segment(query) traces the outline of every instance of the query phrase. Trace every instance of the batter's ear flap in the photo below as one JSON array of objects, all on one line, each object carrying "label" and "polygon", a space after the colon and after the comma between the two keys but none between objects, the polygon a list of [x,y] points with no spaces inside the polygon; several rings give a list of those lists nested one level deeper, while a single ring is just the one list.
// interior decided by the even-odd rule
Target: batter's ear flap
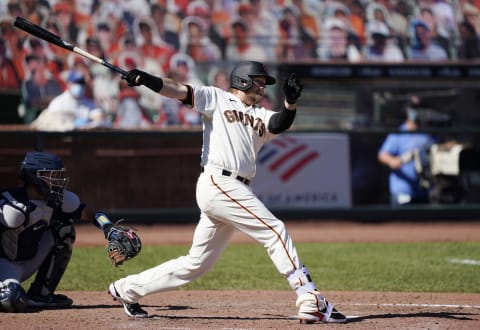
[{"label": "batter's ear flap", "polygon": [[185,99],[181,100],[182,103],[187,106],[191,108],[195,107],[194,106],[194,103],[193,90],[192,86],[188,85],[184,85],[186,86],[188,91],[187,90],[187,95]]}]

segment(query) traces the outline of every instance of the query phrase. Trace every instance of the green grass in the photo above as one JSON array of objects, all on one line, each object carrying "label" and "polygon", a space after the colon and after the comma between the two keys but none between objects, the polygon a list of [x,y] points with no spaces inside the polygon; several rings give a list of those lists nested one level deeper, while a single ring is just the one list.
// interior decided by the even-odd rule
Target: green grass
[{"label": "green grass", "polygon": [[[449,262],[451,258],[480,260],[480,242],[449,242],[447,243],[412,243],[392,244],[370,243],[329,243],[297,244],[297,248],[302,261],[309,269],[313,278],[320,290],[363,291],[445,292],[480,293],[480,265],[457,264]],[[189,284],[181,289],[196,289],[219,290],[223,289],[246,290],[289,290],[287,282],[278,272],[268,257],[264,248],[253,243],[243,245],[230,245],[226,250],[213,270],[194,282]],[[76,247],[71,262],[58,289],[63,290],[105,290],[111,281],[154,266],[187,253],[189,246],[164,246],[160,247],[144,246],[140,255],[118,268],[113,267],[108,259],[104,248]]]}]

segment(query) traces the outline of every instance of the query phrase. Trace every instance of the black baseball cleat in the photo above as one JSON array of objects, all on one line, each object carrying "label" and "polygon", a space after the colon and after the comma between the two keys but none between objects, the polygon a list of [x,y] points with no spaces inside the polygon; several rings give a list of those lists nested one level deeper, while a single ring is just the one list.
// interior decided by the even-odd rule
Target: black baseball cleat
[{"label": "black baseball cleat", "polygon": [[148,313],[144,310],[141,307],[138,303],[128,303],[123,300],[116,289],[114,283],[112,282],[109,286],[109,288],[108,293],[112,296],[114,300],[121,302],[124,308],[125,313],[130,317],[135,318],[148,318]]},{"label": "black baseball cleat", "polygon": [[69,307],[73,304],[73,300],[65,295],[59,294],[52,294],[45,296],[28,294],[27,301],[29,307],[46,308],[65,308]]}]

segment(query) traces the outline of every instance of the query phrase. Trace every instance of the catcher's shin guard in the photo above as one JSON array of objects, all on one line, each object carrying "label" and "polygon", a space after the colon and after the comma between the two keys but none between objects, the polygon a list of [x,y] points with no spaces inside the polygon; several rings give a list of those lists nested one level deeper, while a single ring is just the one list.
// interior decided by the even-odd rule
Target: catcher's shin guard
[{"label": "catcher's shin guard", "polygon": [[75,240],[75,229],[72,221],[69,222],[57,224],[54,228],[55,245],[50,253],[40,266],[37,272],[36,276],[29,289],[28,294],[30,296],[48,296],[53,294],[57,287],[67,267],[71,257],[73,248],[73,243]]}]

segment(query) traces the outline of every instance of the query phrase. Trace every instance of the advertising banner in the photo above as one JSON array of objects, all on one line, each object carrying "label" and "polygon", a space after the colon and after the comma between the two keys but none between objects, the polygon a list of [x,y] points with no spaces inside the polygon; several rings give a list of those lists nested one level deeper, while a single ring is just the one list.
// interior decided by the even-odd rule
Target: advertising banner
[{"label": "advertising banner", "polygon": [[257,162],[257,172],[252,184],[253,190],[269,208],[284,209],[348,208],[352,205],[349,148],[349,139],[347,134],[315,134],[293,133],[282,135],[264,145],[259,154]]}]

